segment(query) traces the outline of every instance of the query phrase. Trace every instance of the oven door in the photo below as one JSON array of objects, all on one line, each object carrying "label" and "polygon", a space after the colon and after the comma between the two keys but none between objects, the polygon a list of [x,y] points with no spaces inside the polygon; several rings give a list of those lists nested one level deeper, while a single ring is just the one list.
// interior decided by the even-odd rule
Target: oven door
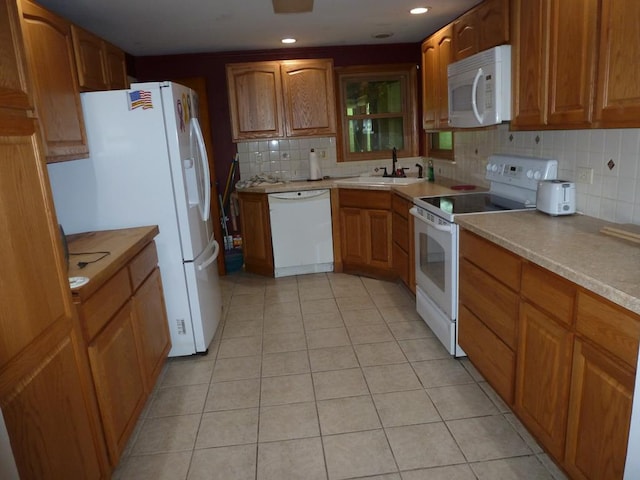
[{"label": "oven door", "polygon": [[457,300],[458,226],[442,219],[418,207],[413,207],[410,211],[416,219],[414,223],[415,239],[415,269],[416,285],[435,303],[450,320],[454,321],[457,317]]}]

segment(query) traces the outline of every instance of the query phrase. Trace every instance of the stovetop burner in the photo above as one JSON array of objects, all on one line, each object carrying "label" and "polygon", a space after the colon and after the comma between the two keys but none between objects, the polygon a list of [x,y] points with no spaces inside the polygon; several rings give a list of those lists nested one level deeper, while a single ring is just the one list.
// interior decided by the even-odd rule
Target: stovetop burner
[{"label": "stovetop burner", "polygon": [[458,194],[449,196],[431,197],[422,197],[419,200],[435,207],[446,213],[456,215],[454,214],[476,213],[507,210],[517,210],[526,209],[528,206],[521,202],[487,192],[478,193]]}]

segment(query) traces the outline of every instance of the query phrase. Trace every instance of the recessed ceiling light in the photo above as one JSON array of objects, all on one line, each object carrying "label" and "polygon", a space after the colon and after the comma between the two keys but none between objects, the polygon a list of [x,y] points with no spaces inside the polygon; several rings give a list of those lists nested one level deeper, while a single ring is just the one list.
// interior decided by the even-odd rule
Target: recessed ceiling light
[{"label": "recessed ceiling light", "polygon": [[427,13],[429,11],[429,7],[418,7],[410,10],[410,13],[415,15]]},{"label": "recessed ceiling light", "polygon": [[296,43],[296,39],[294,38],[283,38],[281,41],[281,43],[286,44],[291,44]]}]

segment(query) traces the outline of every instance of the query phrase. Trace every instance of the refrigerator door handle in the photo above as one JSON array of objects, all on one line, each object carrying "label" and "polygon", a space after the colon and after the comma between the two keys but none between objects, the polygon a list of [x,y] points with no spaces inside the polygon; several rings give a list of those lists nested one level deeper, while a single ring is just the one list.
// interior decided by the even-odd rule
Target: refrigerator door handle
[{"label": "refrigerator door handle", "polygon": [[205,260],[200,264],[197,265],[197,269],[198,271],[202,271],[204,270],[216,260],[219,254],[219,245],[217,241],[213,240],[212,242],[213,248],[213,252],[211,256]]},{"label": "refrigerator door handle", "polygon": [[197,118],[192,116],[190,124],[191,134],[196,138],[196,147],[200,153],[197,156],[200,161],[203,174],[203,178],[197,180],[202,182],[201,188],[204,194],[204,198],[200,205],[202,221],[206,222],[209,218],[210,214],[211,200],[210,171],[209,172],[208,158],[202,132]]}]

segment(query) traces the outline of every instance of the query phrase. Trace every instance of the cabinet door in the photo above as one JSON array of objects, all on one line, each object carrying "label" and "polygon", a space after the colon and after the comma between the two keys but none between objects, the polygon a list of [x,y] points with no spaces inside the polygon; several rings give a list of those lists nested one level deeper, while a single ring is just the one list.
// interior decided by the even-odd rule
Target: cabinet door
[{"label": "cabinet door", "polygon": [[20,476],[25,479],[104,478],[108,476],[106,456],[89,374],[88,361],[80,337],[77,317],[74,313],[46,169],[40,153],[35,131],[35,120],[31,118],[7,117],[0,113],[0,215],[2,226],[0,238],[0,262],[2,266],[0,299],[0,402]]},{"label": "cabinet door", "polygon": [[438,57],[437,75],[438,89],[438,102],[439,104],[437,122],[440,129],[444,129],[448,128],[448,76],[447,67],[452,62],[453,56],[453,51],[452,44],[453,34],[452,25],[449,25],[440,31],[437,45]]},{"label": "cabinet door", "polygon": [[16,2],[12,0],[0,0],[0,46],[0,65],[2,65],[2,73],[0,77],[0,109],[4,108],[13,113],[24,115],[24,111],[32,109],[32,104],[27,85],[26,70],[24,62],[23,42],[16,7]]},{"label": "cabinet door", "polygon": [[577,339],[574,353],[571,395],[568,424],[566,454],[566,468],[573,478],[584,480],[609,479],[614,480],[623,478],[627,448],[635,375],[630,369],[615,361],[587,343]]},{"label": "cabinet door", "polygon": [[640,125],[640,61],[640,45],[638,39],[638,24],[637,20],[640,16],[640,2],[633,0],[608,0],[602,2],[601,13],[599,62],[598,71],[598,87],[596,107],[596,117],[602,126],[613,127],[636,127]]},{"label": "cabinet door", "polygon": [[508,43],[510,38],[509,17],[509,0],[484,0],[478,7],[476,18],[477,24],[479,25],[478,32],[478,51],[482,51],[503,44]]},{"label": "cabinet door", "polygon": [[119,89],[128,89],[129,87],[127,76],[125,54],[121,49],[107,42],[103,41],[104,54],[106,66],[107,82],[108,88],[112,90]]},{"label": "cabinet door", "polygon": [[274,271],[273,254],[271,239],[270,218],[268,200],[266,194],[255,194],[239,193],[241,222],[243,235],[243,247],[245,270],[254,273],[273,276]]},{"label": "cabinet door", "polygon": [[332,135],[336,133],[336,118],[333,73],[333,60],[295,60],[281,62],[282,86],[283,90],[286,133],[287,137],[321,135]]},{"label": "cabinet door", "polygon": [[536,127],[544,124],[546,120],[547,91],[546,86],[546,56],[548,41],[548,28],[549,0],[513,0],[512,5],[512,69],[513,73],[512,90],[513,111],[511,125],[515,127]]},{"label": "cabinet door", "polygon": [[71,25],[71,30],[77,70],[78,81],[80,89],[84,91],[97,90],[108,90],[108,81],[106,71],[106,61],[102,41],[100,38],[75,25]]},{"label": "cabinet door", "polygon": [[363,210],[364,215],[365,229],[366,263],[373,267],[388,270],[392,270],[392,216],[391,212],[383,210]]},{"label": "cabinet door", "polygon": [[157,267],[135,293],[133,297],[135,316],[136,320],[134,325],[140,358],[147,393],[151,392],[162,369],[171,346],[171,343],[160,271]]},{"label": "cabinet door", "polygon": [[477,9],[475,9],[459,17],[453,24],[453,60],[457,61],[479,52],[479,31],[482,27],[478,24],[477,13]]},{"label": "cabinet door", "polygon": [[520,321],[516,381],[516,410],[523,422],[534,434],[556,459],[564,459],[564,453],[572,354],[573,334],[529,303],[523,302],[520,308]]},{"label": "cabinet door", "polygon": [[422,60],[423,120],[423,130],[432,130],[436,128],[436,120],[438,104],[438,95],[437,70],[438,66],[437,51],[437,45],[435,37],[429,37],[422,45]]},{"label": "cabinet door", "polygon": [[226,65],[227,79],[233,140],[237,141],[264,138],[276,138],[284,136],[284,120],[280,66],[278,62],[257,62],[255,63]]},{"label": "cabinet door", "polygon": [[24,37],[38,123],[48,162],[88,157],[88,149],[76,73],[70,23],[28,0],[20,1],[22,12],[22,28]]},{"label": "cabinet door", "polygon": [[366,263],[365,223],[362,211],[358,208],[345,207],[340,209],[340,221],[341,243],[342,259],[346,264],[365,265]]},{"label": "cabinet door", "polygon": [[146,399],[143,376],[140,367],[141,363],[136,346],[134,316],[131,302],[128,302],[116,315],[105,328],[88,347],[90,361],[108,449],[112,464],[116,466]]},{"label": "cabinet door", "polygon": [[583,127],[588,127],[592,119],[592,107],[595,94],[595,75],[597,40],[597,17],[599,0],[566,0],[559,2],[552,2],[550,6],[549,77],[549,93],[548,124],[553,125]]}]

